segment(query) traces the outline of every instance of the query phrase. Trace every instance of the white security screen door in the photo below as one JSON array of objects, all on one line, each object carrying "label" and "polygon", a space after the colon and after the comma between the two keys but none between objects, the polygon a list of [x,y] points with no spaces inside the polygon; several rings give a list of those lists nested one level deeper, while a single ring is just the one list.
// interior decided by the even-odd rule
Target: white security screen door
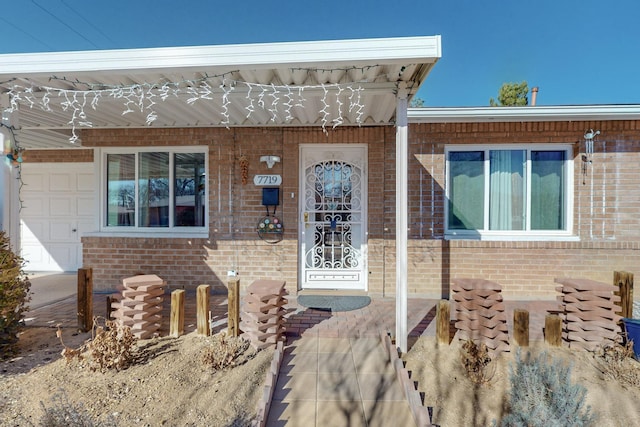
[{"label": "white security screen door", "polygon": [[366,241],[366,197],[367,181],[366,167],[367,149],[365,145],[346,144],[316,145],[301,145],[300,232],[301,288],[306,289],[330,289],[367,290]]}]

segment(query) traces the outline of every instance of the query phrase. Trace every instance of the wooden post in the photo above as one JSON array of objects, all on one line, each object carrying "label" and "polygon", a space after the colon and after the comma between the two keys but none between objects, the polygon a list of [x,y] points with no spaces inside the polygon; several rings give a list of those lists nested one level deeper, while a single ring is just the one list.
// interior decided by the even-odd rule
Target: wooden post
[{"label": "wooden post", "polygon": [[113,307],[113,303],[118,301],[117,300],[117,299],[111,296],[107,296],[106,301],[106,314],[105,318],[108,320],[113,320],[112,312],[114,311]]},{"label": "wooden post", "polygon": [[547,315],[545,318],[545,327],[544,334],[546,343],[551,346],[560,346],[562,342],[562,319],[557,315]]},{"label": "wooden post", "polygon": [[228,335],[232,337],[238,337],[240,333],[239,323],[240,319],[240,281],[237,277],[228,281]]},{"label": "wooden post", "polygon": [[615,293],[620,296],[621,300],[620,302],[621,310],[618,314],[625,318],[633,318],[633,273],[621,271],[614,271],[614,286],[618,287],[619,290]]},{"label": "wooden post", "polygon": [[77,273],[77,311],[78,329],[83,332],[87,332],[93,328],[93,305],[92,294],[93,290],[92,269],[90,268],[80,268]]},{"label": "wooden post", "polygon": [[525,347],[529,346],[529,313],[527,310],[519,309],[515,309],[513,314],[514,318],[514,325],[513,329],[514,333],[514,338],[516,342],[519,346]]},{"label": "wooden post", "polygon": [[443,344],[450,345],[450,302],[447,300],[440,300],[437,305],[436,318],[436,328],[437,344]]},{"label": "wooden post", "polygon": [[174,337],[178,337],[184,333],[184,312],[185,294],[185,290],[182,289],[178,290],[174,290],[171,294],[171,302],[170,325],[170,336]]},{"label": "wooden post", "polygon": [[201,335],[210,336],[210,326],[208,317],[210,302],[210,293],[211,285],[202,284],[197,287],[197,334]]}]

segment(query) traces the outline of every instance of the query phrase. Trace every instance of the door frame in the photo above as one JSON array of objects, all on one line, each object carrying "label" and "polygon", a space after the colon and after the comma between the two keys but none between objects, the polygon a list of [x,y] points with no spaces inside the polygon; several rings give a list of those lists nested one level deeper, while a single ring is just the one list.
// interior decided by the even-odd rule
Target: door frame
[{"label": "door frame", "polygon": [[[341,290],[359,292],[368,292],[368,145],[363,143],[337,143],[333,144],[299,144],[299,178],[298,191],[299,197],[298,212],[298,290]],[[361,169],[361,211],[362,215],[361,222],[361,236],[362,242],[360,247],[361,259],[360,277],[357,288],[338,288],[329,285],[326,287],[306,286],[305,267],[305,250],[306,246],[305,233],[305,172],[308,165],[320,161],[318,156],[320,152],[327,152],[331,152],[333,160],[350,160],[346,157],[359,157],[357,166]],[[346,156],[345,152],[352,155]]]}]

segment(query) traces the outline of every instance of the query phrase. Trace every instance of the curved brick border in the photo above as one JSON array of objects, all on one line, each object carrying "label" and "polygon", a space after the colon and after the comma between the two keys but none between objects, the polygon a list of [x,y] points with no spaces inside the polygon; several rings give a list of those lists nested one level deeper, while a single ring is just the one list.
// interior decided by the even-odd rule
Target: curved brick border
[{"label": "curved brick border", "polygon": [[414,382],[410,378],[408,372],[399,356],[396,348],[394,347],[388,334],[382,333],[383,344],[388,352],[390,362],[394,368],[397,377],[403,390],[411,411],[416,426],[421,427],[432,426],[427,409],[423,405],[419,392],[416,390]]},{"label": "curved brick border", "polygon": [[257,414],[251,425],[253,427],[265,427],[269,412],[275,385],[277,381],[283,356],[283,341],[278,341],[276,347],[270,368],[267,372],[266,376],[265,385],[263,391],[262,396],[257,405]]}]

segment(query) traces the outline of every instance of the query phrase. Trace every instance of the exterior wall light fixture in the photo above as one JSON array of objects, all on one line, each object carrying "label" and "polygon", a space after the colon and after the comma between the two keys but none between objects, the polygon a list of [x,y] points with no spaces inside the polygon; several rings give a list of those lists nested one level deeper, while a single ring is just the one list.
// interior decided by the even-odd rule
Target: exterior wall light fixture
[{"label": "exterior wall light fixture", "polygon": [[268,168],[271,169],[274,165],[276,163],[281,161],[281,160],[280,156],[274,155],[269,155],[265,156],[261,156],[260,158],[260,162],[264,162],[266,163]]},{"label": "exterior wall light fixture", "polygon": [[590,158],[593,153],[593,141],[595,137],[596,136],[600,134],[599,130],[594,132],[593,129],[589,129],[591,130],[586,131],[584,135],[585,143],[585,154]]}]

